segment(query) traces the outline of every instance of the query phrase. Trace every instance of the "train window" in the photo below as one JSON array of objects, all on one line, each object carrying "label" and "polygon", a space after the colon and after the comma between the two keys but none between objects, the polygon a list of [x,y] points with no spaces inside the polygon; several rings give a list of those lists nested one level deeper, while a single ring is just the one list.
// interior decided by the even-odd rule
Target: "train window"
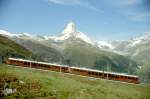
[{"label": "train window", "polygon": [[26,62],[23,64],[28,65],[28,63]]},{"label": "train window", "polygon": [[47,68],[48,66],[49,65],[45,65],[43,66]]},{"label": "train window", "polygon": [[108,77],[111,77],[111,74],[108,74]]},{"label": "train window", "polygon": [[137,80],[138,80],[138,78],[134,78]]},{"label": "train window", "polygon": [[112,79],[114,76],[115,75],[111,75]]},{"label": "train window", "polygon": [[99,77],[100,76],[103,74],[99,73]]},{"label": "train window", "polygon": [[39,67],[43,66],[41,65],[43,64],[38,64]]},{"label": "train window", "polygon": [[37,65],[34,63],[32,63],[32,65]]},{"label": "train window", "polygon": [[111,77],[111,74],[108,74],[108,77]]},{"label": "train window", "polygon": [[98,75],[97,71],[95,74]]},{"label": "train window", "polygon": [[88,72],[88,74],[91,74],[91,72]]},{"label": "train window", "polygon": [[81,69],[80,72],[83,72]]},{"label": "train window", "polygon": [[115,75],[111,75],[112,79],[114,76]]},{"label": "train window", "polygon": [[132,76],[131,79],[134,79]]}]

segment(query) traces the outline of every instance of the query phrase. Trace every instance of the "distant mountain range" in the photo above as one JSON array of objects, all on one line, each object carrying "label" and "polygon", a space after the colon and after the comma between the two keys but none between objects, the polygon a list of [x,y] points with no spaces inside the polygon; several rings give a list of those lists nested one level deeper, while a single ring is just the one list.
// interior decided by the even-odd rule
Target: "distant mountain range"
[{"label": "distant mountain range", "polygon": [[60,35],[56,36],[34,36],[32,35],[27,33],[17,34],[10,33],[6,31],[2,30],[0,30],[0,34],[14,41],[24,47],[30,51],[34,54],[41,58],[45,61],[52,62],[54,62],[62,64],[66,64],[74,66],[79,66],[93,68],[98,69],[102,69],[106,70],[109,67],[111,71],[124,72],[133,73],[137,66],[135,62],[135,60],[138,64],[142,64],[150,60],[150,33],[140,37],[124,41],[111,41],[113,42],[99,41],[97,42],[92,40],[83,33],[77,30],[75,24],[71,22],[67,24],[67,25]]},{"label": "distant mountain range", "polygon": [[133,59],[136,60],[137,63],[142,64],[149,62],[150,58],[150,33],[145,33],[145,34],[139,37],[124,41],[116,41],[115,43],[115,41],[111,43],[114,47],[114,49],[113,50],[117,52],[123,53],[124,55],[129,56]]}]

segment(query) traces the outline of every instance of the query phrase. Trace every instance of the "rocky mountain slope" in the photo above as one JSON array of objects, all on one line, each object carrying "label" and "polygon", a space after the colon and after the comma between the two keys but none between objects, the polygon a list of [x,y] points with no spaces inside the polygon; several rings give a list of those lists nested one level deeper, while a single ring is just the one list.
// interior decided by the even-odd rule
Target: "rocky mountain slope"
[{"label": "rocky mountain slope", "polygon": [[133,59],[137,61],[139,64],[143,64],[149,62],[148,60],[150,60],[150,54],[149,56],[150,52],[150,33],[145,33],[145,34],[139,37],[135,38],[125,41],[120,41],[112,42],[112,44],[114,47],[113,51],[114,50],[118,52],[124,53],[125,55],[129,56]]},{"label": "rocky mountain slope", "polygon": [[56,49],[49,45],[46,46],[46,45],[40,43],[40,42],[29,39],[28,40],[26,39],[27,40],[23,39],[13,38],[13,40],[14,40],[19,44],[23,46],[33,53],[37,55],[37,56],[42,58],[44,60],[42,61],[58,63],[62,64],[64,60],[63,55],[61,55],[61,53]]},{"label": "rocky mountain slope", "polygon": [[37,60],[41,60],[41,58],[36,56],[36,55],[31,52],[24,47],[11,40],[8,38],[1,35],[0,36],[0,56],[7,57],[16,57],[30,59],[28,58],[33,59],[37,58]]}]

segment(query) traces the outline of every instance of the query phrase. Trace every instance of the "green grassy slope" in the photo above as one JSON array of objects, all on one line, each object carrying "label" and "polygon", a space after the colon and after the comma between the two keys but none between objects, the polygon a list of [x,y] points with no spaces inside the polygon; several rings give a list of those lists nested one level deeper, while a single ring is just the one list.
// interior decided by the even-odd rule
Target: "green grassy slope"
[{"label": "green grassy slope", "polygon": [[17,67],[4,65],[0,65],[0,77],[14,76],[14,77],[18,78],[19,81],[23,81],[25,83],[23,84],[13,83],[12,82],[11,87],[17,88],[17,93],[11,95],[7,97],[15,99],[21,98],[25,98],[48,99],[150,99],[150,86],[137,85],[124,83],[109,81],[107,80],[95,79],[73,75],[64,74],[55,72],[48,71],[44,71],[27,68]]},{"label": "green grassy slope", "polygon": [[30,51],[23,47],[11,40],[6,37],[0,35],[0,55],[5,56],[19,57],[23,58],[32,56],[33,58],[37,57],[30,52]]}]

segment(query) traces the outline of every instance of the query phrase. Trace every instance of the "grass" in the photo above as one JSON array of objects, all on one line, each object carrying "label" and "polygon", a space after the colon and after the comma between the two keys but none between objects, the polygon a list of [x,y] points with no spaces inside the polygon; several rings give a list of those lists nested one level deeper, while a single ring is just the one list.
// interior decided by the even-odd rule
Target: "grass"
[{"label": "grass", "polygon": [[4,98],[9,98],[13,99],[24,98],[49,99],[150,99],[150,85],[148,86],[123,83],[105,80],[88,78],[86,77],[82,77],[74,75],[70,75],[56,72],[47,71],[37,70],[29,68],[25,68],[12,66],[4,65],[0,65],[0,77],[9,76],[13,76],[15,77],[20,81],[26,82],[24,84],[20,84],[16,82],[11,84],[11,86],[15,86],[16,89],[17,87],[17,93],[13,94]]}]

